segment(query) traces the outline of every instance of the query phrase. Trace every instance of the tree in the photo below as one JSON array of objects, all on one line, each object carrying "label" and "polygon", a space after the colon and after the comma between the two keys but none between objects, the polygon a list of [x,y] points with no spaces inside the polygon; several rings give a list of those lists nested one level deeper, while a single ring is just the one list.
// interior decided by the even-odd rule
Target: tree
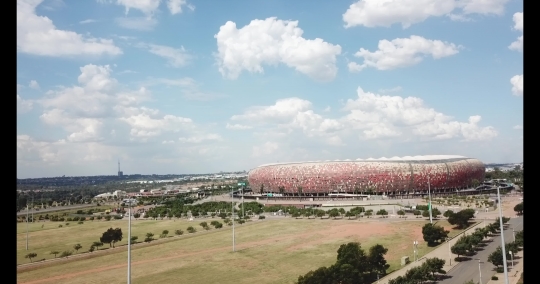
[{"label": "tree", "polygon": [[182,235],[183,234],[183,230],[179,229],[180,230],[175,230],[175,235]]},{"label": "tree", "polygon": [[168,235],[169,231],[167,230],[163,230],[162,233],[162,235]]},{"label": "tree", "polygon": [[518,246],[523,247],[523,230],[522,230],[515,232],[515,242]]},{"label": "tree", "polygon": [[445,260],[437,258],[431,258],[426,260],[424,264],[425,264],[426,267],[428,272],[432,274],[432,279],[430,280],[435,280],[435,273],[444,274],[446,274],[446,271],[442,269],[444,267],[445,261]]},{"label": "tree", "polygon": [[442,214],[438,208],[432,208],[432,214],[433,218],[438,218],[438,216]]},{"label": "tree", "polygon": [[372,214],[372,211],[370,210],[367,211],[363,214],[369,218]]},{"label": "tree", "polygon": [[426,223],[422,228],[423,239],[427,242],[428,246],[434,246],[436,243],[444,241],[447,237],[449,233],[449,231],[445,231],[443,227],[431,224],[432,223]]},{"label": "tree", "polygon": [[420,210],[414,210],[413,213],[418,219],[420,217],[418,216],[422,214]]},{"label": "tree", "polygon": [[100,242],[105,243],[107,243],[114,248],[114,244],[117,242],[122,240],[122,232],[120,228],[116,228],[116,229],[109,228],[106,232],[105,231],[100,239]]},{"label": "tree", "polygon": [[63,251],[60,255],[60,257],[65,257],[67,258],[73,254],[73,252],[71,251]]},{"label": "tree", "polygon": [[101,242],[92,242],[94,243],[90,246],[93,246],[97,248],[101,247],[102,245],[103,247],[103,243]]},{"label": "tree", "polygon": [[49,253],[55,256],[56,259],[56,256],[61,252],[57,251],[52,251]]},{"label": "tree", "polygon": [[194,227],[190,226],[187,228],[187,231],[190,233],[195,233],[196,231],[196,229]]},{"label": "tree", "polygon": [[208,226],[207,222],[201,222],[199,225],[204,229],[206,229]]},{"label": "tree", "polygon": [[322,219],[326,214],[327,213],[323,210],[318,210],[316,214],[316,216],[321,218]]},{"label": "tree", "polygon": [[473,209],[465,209],[453,214],[451,214],[448,218],[448,222],[452,225],[456,225],[460,230],[469,226],[469,220],[474,217],[474,213],[475,213]]},{"label": "tree", "polygon": [[333,210],[329,210],[328,213],[329,217],[331,217],[335,219],[338,215],[339,217],[339,213],[337,209],[331,209]]},{"label": "tree", "polygon": [[509,252],[511,252],[515,255],[519,250],[519,246],[515,242],[505,243],[505,250],[509,255]]},{"label": "tree", "polygon": [[76,252],[79,252],[77,251],[83,247],[79,244],[76,244],[72,247],[74,248]]},{"label": "tree", "polygon": [[457,258],[459,259],[461,255],[466,255],[472,248],[470,245],[470,244],[458,242],[457,242],[451,247],[451,251],[453,254],[457,254],[458,256]]},{"label": "tree", "polygon": [[385,209],[381,209],[377,211],[376,214],[377,215],[379,215],[383,217],[384,218],[387,214],[388,216],[388,213]]},{"label": "tree", "polygon": [[405,211],[403,210],[398,210],[397,213],[400,217],[400,218],[404,216],[405,215]]},{"label": "tree", "polygon": [[138,238],[138,236],[132,236],[130,240],[132,244],[133,243],[136,243],[136,241]]},{"label": "tree", "polygon": [[488,257],[488,261],[497,267],[502,266],[504,261],[501,246],[498,246],[496,250],[491,253]]},{"label": "tree", "polygon": [[520,203],[515,205],[514,207],[514,211],[517,212],[518,215],[523,215],[523,202]]},{"label": "tree", "polygon": [[150,232],[148,234],[147,232],[144,242],[151,242],[153,239],[154,234]]},{"label": "tree", "polygon": [[25,254],[25,258],[27,258],[31,261],[29,262],[32,262],[32,258],[38,257],[37,256],[37,254],[35,253],[28,253],[26,256]]},{"label": "tree", "polygon": [[443,215],[443,216],[447,218],[451,215],[455,213],[451,210],[446,210]]},{"label": "tree", "polygon": [[95,247],[94,246],[90,246],[89,250],[87,251],[91,253],[95,250]]},{"label": "tree", "polygon": [[386,275],[386,271],[389,267],[390,266],[385,259],[384,256],[388,251],[388,249],[379,244],[377,244],[371,247],[370,247],[369,251],[368,260],[372,269],[378,274],[382,276]]}]

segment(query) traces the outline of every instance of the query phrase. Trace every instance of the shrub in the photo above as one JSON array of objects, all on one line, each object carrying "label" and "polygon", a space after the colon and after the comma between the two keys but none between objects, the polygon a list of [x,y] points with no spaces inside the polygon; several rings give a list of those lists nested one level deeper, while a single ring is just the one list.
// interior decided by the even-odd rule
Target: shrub
[{"label": "shrub", "polygon": [[65,220],[68,221],[72,221],[72,219],[73,218],[69,217]]},{"label": "shrub", "polygon": [[265,219],[265,216],[263,215],[259,215],[259,219]]},{"label": "shrub", "polygon": [[496,270],[497,273],[504,273],[504,267],[497,267]]},{"label": "shrub", "polygon": [[491,280],[498,280],[498,277],[494,275],[491,277]]},{"label": "shrub", "polygon": [[89,220],[93,221],[95,219],[92,215],[89,219]]},{"label": "shrub", "polygon": [[103,217],[100,215],[96,217],[98,219],[96,220],[101,220]]},{"label": "shrub", "polygon": [[111,217],[111,215],[107,215],[106,217],[105,215],[105,219],[108,221],[110,221]]},{"label": "shrub", "polygon": [[78,224],[83,224],[84,222],[83,221],[79,221]]},{"label": "shrub", "polygon": [[181,230],[175,230],[175,234],[178,235],[182,235],[183,233],[183,231]]},{"label": "shrub", "polygon": [[72,220],[73,221],[79,221],[80,219],[80,217],[76,216],[77,217],[73,217]]},{"label": "shrub", "polygon": [[58,227],[63,227],[62,224],[59,224]]},{"label": "shrub", "polygon": [[[119,215],[114,215],[114,219],[118,220],[123,218]],[[108,217],[110,217],[109,215]]]}]

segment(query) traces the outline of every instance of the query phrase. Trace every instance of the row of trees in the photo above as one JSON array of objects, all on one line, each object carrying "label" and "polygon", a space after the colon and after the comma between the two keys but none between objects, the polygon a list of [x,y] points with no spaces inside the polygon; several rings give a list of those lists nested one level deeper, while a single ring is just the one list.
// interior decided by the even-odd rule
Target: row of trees
[{"label": "row of trees", "polygon": [[386,271],[389,267],[384,257],[388,249],[378,244],[369,248],[367,255],[358,242],[352,242],[341,245],[337,251],[337,259],[335,263],[328,267],[321,267],[302,276],[299,276],[297,284],[318,284],[349,283],[353,284],[374,283],[380,277],[386,275]]},{"label": "row of trees", "polygon": [[[510,252],[515,255],[523,246],[523,230],[522,230],[515,233],[515,241],[505,244],[505,250],[507,255],[506,256],[507,260],[511,259]],[[491,253],[488,257],[488,261],[497,267],[497,272],[505,272],[501,266],[505,265],[504,264],[504,260],[501,246],[498,246],[495,251]]]},{"label": "row of trees", "polygon": [[421,266],[414,267],[407,271],[405,275],[389,280],[388,284],[415,284],[424,283],[427,281],[436,281],[440,278],[439,275],[442,274],[446,274],[446,272],[443,268],[445,263],[445,260],[437,258],[428,258]]},{"label": "row of trees", "polygon": [[[477,228],[473,234],[467,235],[463,235],[451,248],[451,252],[458,255],[455,260],[458,261],[465,260],[459,256],[471,256],[475,254],[477,250],[484,246],[483,240],[489,236],[496,233],[500,231],[500,227],[499,218],[496,221],[490,224],[483,228]],[[503,224],[506,224],[510,219],[503,216]]]}]

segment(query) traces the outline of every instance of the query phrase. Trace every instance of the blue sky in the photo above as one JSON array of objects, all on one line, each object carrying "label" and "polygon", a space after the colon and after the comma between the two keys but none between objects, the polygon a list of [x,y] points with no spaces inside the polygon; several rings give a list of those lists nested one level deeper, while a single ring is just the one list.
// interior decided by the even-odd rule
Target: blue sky
[{"label": "blue sky", "polygon": [[119,158],[126,174],[167,174],[249,170],[261,164],[277,162],[372,158],[423,155],[461,155],[476,158],[486,162],[521,162],[523,158],[523,3],[515,0],[372,0],[350,1],[295,1],[99,0],[95,1],[17,0],[17,178],[53,176],[115,175]]}]

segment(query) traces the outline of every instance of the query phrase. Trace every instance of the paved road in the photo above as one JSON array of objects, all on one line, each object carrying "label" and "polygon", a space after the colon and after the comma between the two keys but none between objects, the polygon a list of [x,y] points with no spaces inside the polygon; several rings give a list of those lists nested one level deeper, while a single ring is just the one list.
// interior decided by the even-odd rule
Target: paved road
[{"label": "paved road", "polygon": [[[482,284],[488,283],[492,275],[497,273],[493,270],[495,266],[488,262],[487,259],[490,253],[494,251],[497,247],[501,245],[501,240],[500,236],[493,237],[493,242],[489,243],[483,250],[478,252],[475,256],[471,257],[474,259],[468,261],[462,262],[449,271],[447,275],[452,277],[439,282],[441,284],[447,284],[464,283],[472,279],[476,283],[480,282],[479,275],[478,258],[481,262],[482,280]],[[518,231],[523,229],[523,217],[516,218],[512,218],[509,222],[509,228],[505,230],[504,235],[505,242],[508,243],[513,241],[513,237],[512,228]],[[509,259],[508,267],[512,266]]]},{"label": "paved road", "polygon": [[[87,207],[95,206],[95,204],[77,204],[75,205],[66,206],[52,207],[48,207],[44,209],[36,210],[28,210],[29,214],[32,214],[32,212],[39,215],[40,214],[53,211],[65,210],[74,209],[86,208]],[[22,216],[27,214],[26,210],[25,209],[18,212],[17,211],[17,216]]]}]

